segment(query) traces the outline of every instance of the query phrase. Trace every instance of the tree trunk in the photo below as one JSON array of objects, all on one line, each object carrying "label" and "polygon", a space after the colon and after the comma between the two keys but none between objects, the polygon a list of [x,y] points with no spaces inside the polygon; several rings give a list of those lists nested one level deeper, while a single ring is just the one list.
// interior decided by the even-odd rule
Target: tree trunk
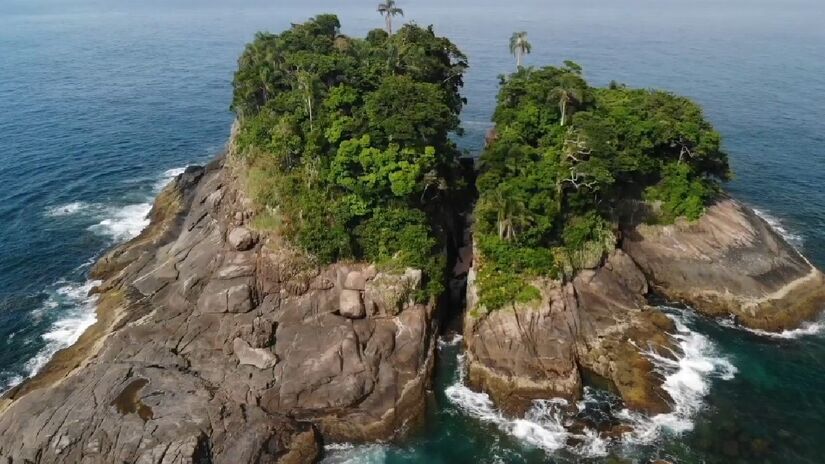
[{"label": "tree trunk", "polygon": [[308,97],[307,100],[307,104],[310,122],[310,129],[314,131],[313,122],[313,118],[312,101],[310,97]]},{"label": "tree trunk", "polygon": [[566,111],[567,102],[566,98],[561,100],[560,108],[561,110],[561,116],[560,125],[563,126],[565,125]]},{"label": "tree trunk", "polygon": [[387,27],[387,31],[389,35],[392,35],[392,16],[389,14],[387,14],[386,21]]},{"label": "tree trunk", "polygon": [[517,48],[516,50],[517,68],[520,68],[522,65],[522,52],[520,48]]}]

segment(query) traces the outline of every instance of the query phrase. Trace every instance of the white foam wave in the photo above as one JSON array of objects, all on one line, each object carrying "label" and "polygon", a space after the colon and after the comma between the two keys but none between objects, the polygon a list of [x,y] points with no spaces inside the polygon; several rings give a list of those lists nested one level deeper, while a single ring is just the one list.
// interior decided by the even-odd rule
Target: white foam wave
[{"label": "white foam wave", "polygon": [[151,209],[153,197],[160,191],[173,179],[185,171],[188,166],[166,170],[155,182],[152,195],[146,198],[146,202],[121,206],[106,205],[98,203],[90,203],[82,201],[77,201],[47,208],[45,214],[51,217],[62,217],[80,215],[88,216],[100,221],[88,228],[91,232],[119,241],[127,240],[138,235],[149,223],[147,216]]},{"label": "white foam wave", "polygon": [[752,208],[755,213],[766,222],[781,236],[794,247],[798,249],[802,248],[804,244],[804,240],[802,235],[789,230],[782,220],[763,210]]},{"label": "white foam wave", "polygon": [[388,445],[381,444],[355,445],[348,443],[337,443],[324,446],[326,457],[320,462],[323,464],[382,464],[386,462],[387,457]]},{"label": "white foam wave", "polygon": [[671,412],[650,417],[625,409],[620,412],[617,416],[634,424],[634,430],[624,435],[627,441],[641,443],[650,443],[656,439],[663,430],[678,434],[692,430],[694,417],[704,405],[703,399],[709,392],[713,377],[728,381],[736,375],[738,369],[726,358],[718,354],[714,345],[707,337],[688,328],[684,321],[677,315],[667,314],[675,323],[676,333],[671,335],[679,347],[681,353],[673,353],[675,360],[651,350],[644,352],[664,377],[663,389],[670,395],[673,401]]},{"label": "white foam wave", "polygon": [[825,333],[825,314],[819,320],[815,321],[804,322],[799,328],[787,330],[780,332],[771,332],[757,329],[753,329],[736,324],[732,319],[724,319],[720,321],[721,325],[732,328],[749,332],[761,336],[779,339],[798,339],[804,337],[819,335]]},{"label": "white foam wave", "polygon": [[463,336],[459,333],[454,333],[450,336],[443,336],[438,339],[438,345],[440,348],[451,347],[459,345],[463,340]]},{"label": "white foam wave", "polygon": [[127,240],[136,236],[149,224],[149,220],[148,215],[151,210],[152,205],[148,203],[137,204],[120,207],[113,207],[107,208],[106,218],[102,220],[97,224],[90,226],[89,230],[99,235],[106,236],[117,241]]},{"label": "white foam wave", "polygon": [[[671,335],[680,350],[671,357],[661,355],[652,350],[645,351],[664,380],[662,388],[673,398],[672,412],[651,417],[625,408],[615,412],[615,417],[628,423],[634,428],[621,437],[626,444],[648,444],[653,442],[665,431],[678,434],[692,429],[694,416],[703,406],[704,397],[709,393],[712,379],[731,380],[738,371],[728,359],[718,354],[712,342],[705,336],[691,330],[679,316],[669,314],[675,323],[676,333]],[[582,457],[599,457],[607,455],[612,439],[588,427],[576,434],[566,428],[570,409],[564,399],[536,400],[523,419],[512,420],[505,417],[497,410],[488,395],[470,390],[464,383],[464,354],[459,356],[459,380],[445,390],[448,399],[465,413],[481,421],[496,425],[502,430],[532,445],[551,452],[564,448]],[[591,402],[599,403],[605,401],[588,388],[583,399],[576,404],[576,409],[582,413]]]},{"label": "white foam wave", "polygon": [[81,283],[58,282],[57,287],[44,302],[33,317],[40,318],[52,311],[62,311],[59,316],[41,336],[44,346],[39,352],[25,363],[22,375],[16,375],[7,382],[6,389],[16,386],[26,378],[34,376],[53,356],[56,352],[73,344],[77,341],[86,329],[96,322],[95,306],[97,297],[87,295],[92,287],[99,284],[98,280]]},{"label": "white foam wave", "polygon": [[564,427],[564,412],[568,405],[567,401],[559,398],[535,401],[523,419],[509,419],[496,409],[492,401],[487,394],[473,391],[466,386],[464,370],[465,354],[460,354],[459,359],[459,373],[458,380],[444,391],[448,399],[466,414],[483,422],[489,423],[535,447],[551,452],[567,447],[570,440],[574,439],[581,443],[571,450],[583,456],[590,457],[606,456],[608,440],[594,431],[587,430],[582,434],[573,434]]},{"label": "white foam wave", "polygon": [[160,191],[175,178],[186,170],[188,166],[184,166],[170,169],[165,171],[162,175],[160,179],[155,183],[154,188],[156,192]]},{"label": "white foam wave", "polygon": [[66,204],[47,208],[46,215],[52,217],[59,217],[75,215],[82,211],[88,210],[96,207],[98,205],[91,204],[81,201],[77,201]]}]

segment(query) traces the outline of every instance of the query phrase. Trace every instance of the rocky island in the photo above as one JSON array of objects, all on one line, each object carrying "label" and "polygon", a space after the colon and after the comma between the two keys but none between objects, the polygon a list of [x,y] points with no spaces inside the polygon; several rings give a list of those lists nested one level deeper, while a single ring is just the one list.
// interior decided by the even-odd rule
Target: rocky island
[{"label": "rocky island", "polygon": [[408,24],[392,35],[377,29],[362,40],[341,35],[336,17],[323,15],[280,34],[259,34],[240,57],[233,102],[237,119],[226,153],[205,167],[190,167],[161,192],[150,214],[151,223],[138,237],[108,252],[91,270],[98,302],[97,322],[74,345],[58,353],[44,369],[0,398],[0,462],[300,463],[320,460],[325,443],[399,440],[421,425],[436,358],[436,342],[443,321],[462,312],[448,295],[465,290],[454,282],[466,276],[466,307],[463,318],[469,384],[488,394],[506,415],[521,416],[535,399],[580,397],[584,385],[595,380],[618,392],[627,406],[651,415],[668,411],[672,404],[648,355],[674,356],[673,321],[648,301],[651,294],[686,303],[712,317],[733,317],[742,326],[773,331],[792,328],[815,316],[825,302],[824,276],[748,208],[724,196],[718,185],[729,173],[717,135],[692,102],[661,92],[589,87],[575,62],[560,68],[524,69],[503,79],[494,130],[479,166],[478,201],[472,208],[475,174],[465,169],[450,134],[460,132],[462,75],[468,63],[458,48],[429,29]]}]

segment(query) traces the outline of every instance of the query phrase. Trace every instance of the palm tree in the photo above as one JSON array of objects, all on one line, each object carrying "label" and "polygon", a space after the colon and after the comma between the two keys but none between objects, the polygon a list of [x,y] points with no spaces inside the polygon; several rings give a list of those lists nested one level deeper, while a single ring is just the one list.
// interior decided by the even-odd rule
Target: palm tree
[{"label": "palm tree", "polygon": [[527,39],[527,32],[514,32],[510,39],[510,52],[516,57],[517,67],[521,67],[523,55],[531,53],[532,46]]},{"label": "palm tree", "polygon": [[387,0],[383,3],[379,3],[377,11],[384,17],[385,17],[386,27],[388,34],[392,35],[392,17],[399,15],[404,16],[404,13],[402,9],[396,6],[396,0]]},{"label": "palm tree", "polygon": [[499,238],[507,241],[511,241],[517,239],[518,231],[523,229],[529,226],[529,214],[523,201],[519,200],[508,194],[501,189],[497,189],[495,193],[490,199],[492,209],[496,211],[497,216],[496,220]]},{"label": "palm tree", "polygon": [[561,115],[560,121],[560,125],[564,126],[566,122],[566,118],[572,106],[580,102],[584,98],[583,89],[575,75],[569,74],[561,77],[558,86],[554,88],[551,93],[552,97],[559,102],[559,107]]}]

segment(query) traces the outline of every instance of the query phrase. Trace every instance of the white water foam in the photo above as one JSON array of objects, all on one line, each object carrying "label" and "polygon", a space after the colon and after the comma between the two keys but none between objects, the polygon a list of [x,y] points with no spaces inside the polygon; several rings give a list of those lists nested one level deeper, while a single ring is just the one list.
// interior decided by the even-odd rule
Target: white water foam
[{"label": "white water foam", "polygon": [[727,327],[746,331],[761,336],[777,339],[798,339],[804,337],[819,335],[825,333],[825,315],[821,315],[819,320],[813,321],[805,322],[798,329],[785,330],[781,332],[771,332],[757,329],[753,329],[736,324],[733,320],[729,319],[720,320],[720,324]]},{"label": "white water foam", "polygon": [[[730,361],[717,353],[714,345],[706,336],[690,330],[680,316],[669,315],[674,321],[677,331],[671,336],[679,347],[679,352],[673,354],[673,358],[663,356],[651,350],[645,352],[664,379],[663,388],[673,399],[672,412],[651,417],[625,408],[616,413],[616,417],[627,422],[634,428],[622,437],[625,444],[649,444],[655,441],[663,431],[678,434],[692,429],[694,416],[703,406],[704,397],[709,394],[712,378],[731,380],[737,371]],[[602,436],[595,430],[585,428],[580,434],[574,434],[565,428],[567,403],[564,399],[537,400],[523,419],[512,420],[505,417],[496,409],[488,395],[470,390],[464,383],[464,353],[459,358],[459,377],[457,382],[446,389],[445,393],[452,403],[465,413],[479,420],[496,425],[502,430],[532,445],[551,452],[564,448],[582,457],[597,457],[606,456],[612,441],[609,437]],[[584,410],[587,402],[600,400],[593,397],[591,389],[586,389],[584,398],[576,404],[579,411]],[[569,446],[571,442],[579,443],[573,447]]]},{"label": "white water foam", "polygon": [[585,457],[597,457],[607,455],[608,440],[600,436],[594,431],[587,430],[582,434],[573,434],[564,427],[564,412],[568,405],[567,401],[561,398],[534,401],[533,405],[523,419],[509,419],[496,409],[488,394],[473,391],[465,385],[465,354],[459,355],[459,371],[458,380],[444,391],[448,399],[466,414],[481,421],[495,425],[501,430],[514,436],[533,446],[552,452],[568,447],[568,441],[574,439],[581,443],[570,450]]},{"label": "white water foam", "polygon": [[358,446],[348,443],[327,444],[324,448],[326,456],[321,462],[321,464],[383,464],[387,458],[388,445],[380,444],[358,445]]},{"label": "white water foam", "polygon": [[151,210],[153,197],[175,178],[186,170],[188,166],[166,170],[153,185],[152,195],[146,198],[146,202],[122,206],[108,205],[78,201],[48,208],[44,214],[51,217],[62,217],[82,215],[91,217],[100,221],[88,227],[88,230],[117,242],[130,239],[138,235],[149,223],[148,214]]},{"label": "white water foam", "polygon": [[645,351],[646,355],[664,377],[663,389],[673,398],[672,412],[650,417],[625,409],[620,412],[618,416],[634,425],[634,430],[623,437],[629,442],[645,444],[653,442],[663,430],[678,434],[692,430],[694,417],[704,405],[704,397],[709,393],[712,378],[731,380],[738,371],[727,358],[718,354],[714,345],[707,337],[689,329],[680,316],[668,314],[676,326],[676,333],[671,336],[680,348],[681,353],[672,353],[675,359],[660,354],[652,350]]},{"label": "white water foam", "polygon": [[440,337],[438,340],[438,344],[439,348],[443,348],[456,346],[460,344],[463,340],[463,336],[459,333],[453,333],[449,338],[445,337]]},{"label": "white water foam", "polygon": [[[32,312],[31,316],[37,320],[47,316],[50,311],[64,311],[41,337],[46,346],[25,363],[23,375],[15,375],[0,388],[0,392],[16,386],[28,377],[35,375],[52,357],[56,352],[75,343],[87,328],[96,322],[96,296],[87,296],[91,288],[100,282],[89,281],[81,284],[75,283],[59,282],[41,307]],[[117,207],[79,201],[46,209],[45,215],[52,217],[63,217],[83,214],[101,219],[98,223],[87,228],[91,231],[116,241],[123,241],[137,236],[149,223],[148,214],[153,206],[148,202]],[[160,190],[172,179],[184,171],[186,167],[167,170],[155,184],[155,189]]]},{"label": "white water foam", "polygon": [[46,211],[46,215],[52,217],[56,217],[71,216],[90,209],[97,209],[100,205],[91,204],[81,201],[77,201],[66,204],[48,208]]},{"label": "white water foam", "polygon": [[59,282],[41,307],[32,316],[36,318],[45,317],[49,311],[62,310],[60,317],[53,322],[47,332],[40,335],[45,345],[37,354],[25,363],[22,375],[17,375],[8,381],[4,389],[12,388],[27,378],[36,375],[56,352],[73,344],[77,341],[86,329],[96,322],[95,306],[97,297],[88,295],[92,287],[99,284],[99,281],[88,281],[84,283],[77,283]]},{"label": "white water foam", "polygon": [[106,209],[106,218],[102,220],[97,224],[90,226],[88,229],[96,234],[108,237],[116,241],[121,241],[130,239],[138,235],[149,223],[148,215],[152,207],[152,203],[142,203],[120,207],[111,207]]},{"label": "white water foam", "polygon": [[755,213],[766,222],[781,236],[796,249],[802,249],[804,242],[803,235],[790,231],[787,227],[780,219],[765,211],[756,208],[752,208]]},{"label": "white water foam", "polygon": [[183,167],[173,168],[165,171],[159,180],[155,183],[154,188],[156,192],[159,192],[176,177],[184,172],[189,166],[185,166]]}]

